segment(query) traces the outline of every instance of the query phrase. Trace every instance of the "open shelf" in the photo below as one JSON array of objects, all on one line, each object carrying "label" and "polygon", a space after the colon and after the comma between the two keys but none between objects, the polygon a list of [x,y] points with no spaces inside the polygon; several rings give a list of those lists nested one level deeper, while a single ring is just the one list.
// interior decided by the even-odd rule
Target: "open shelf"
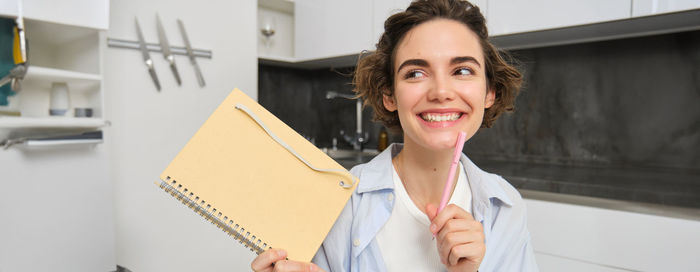
[{"label": "open shelf", "polygon": [[38,66],[30,66],[27,71],[25,78],[25,80],[31,80],[49,82],[65,82],[70,85],[75,84],[92,83],[99,84],[102,79],[102,75],[71,71],[67,70],[44,67]]},{"label": "open shelf", "polygon": [[98,118],[81,118],[59,117],[0,117],[0,129],[36,128],[99,128],[104,126],[108,123],[104,119]]}]

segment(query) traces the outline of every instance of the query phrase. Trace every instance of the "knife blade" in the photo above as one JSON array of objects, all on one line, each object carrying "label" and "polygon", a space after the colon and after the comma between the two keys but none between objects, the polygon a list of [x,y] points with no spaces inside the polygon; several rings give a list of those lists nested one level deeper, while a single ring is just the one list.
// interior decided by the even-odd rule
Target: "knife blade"
[{"label": "knife blade", "polygon": [[192,48],[185,30],[183,22],[179,19],[178,18],[177,22],[186,47],[187,54],[193,67],[194,67],[198,82],[200,86],[200,87],[204,87],[205,83],[199,67],[194,56]]},{"label": "knife blade", "polygon": [[169,62],[171,70],[174,76],[176,81],[179,86],[181,85],[181,80],[176,66],[174,57],[170,49],[170,45],[166,36],[165,31],[160,18],[157,13],[157,27],[158,35],[162,53],[165,59]]},{"label": "knife blade", "polygon": [[139,23],[137,18],[135,17],[136,28],[139,41],[139,45],[142,56],[145,63],[148,69],[150,75],[155,85],[157,90],[160,91],[161,87],[156,73],[153,64],[153,62],[148,51]]}]

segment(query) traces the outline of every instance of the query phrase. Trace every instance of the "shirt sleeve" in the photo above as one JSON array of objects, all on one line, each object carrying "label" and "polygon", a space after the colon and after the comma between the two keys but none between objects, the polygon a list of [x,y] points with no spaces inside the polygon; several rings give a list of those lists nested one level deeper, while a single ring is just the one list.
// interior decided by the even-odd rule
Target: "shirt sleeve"
[{"label": "shirt sleeve", "polygon": [[[487,242],[491,239],[491,249],[490,260],[486,263],[482,263],[481,271],[485,272],[489,271],[508,272],[512,271],[523,272],[535,272],[539,271],[536,261],[532,245],[531,235],[528,229],[527,218],[527,207],[525,202],[515,188],[499,177],[499,181],[502,187],[512,201],[512,205],[507,205],[501,201],[491,202],[491,211],[486,219],[493,223],[487,225],[492,227],[491,237],[487,238]],[[487,243],[487,255],[489,250],[489,243]]]},{"label": "shirt sleeve", "polygon": [[537,272],[539,271],[532,246],[531,237],[527,227],[527,221],[524,207],[524,203],[521,199],[518,204],[523,205],[522,214],[518,216],[519,219],[510,226],[519,226],[512,230],[514,234],[510,243],[510,245],[499,249],[503,252],[503,257],[500,261],[503,263],[497,265],[498,268],[493,271],[507,271],[530,272]]},{"label": "shirt sleeve", "polygon": [[528,239],[523,250],[522,255],[521,262],[520,267],[521,265],[521,270],[519,271],[535,272],[539,271],[535,258],[533,249],[532,248],[530,240],[529,233],[528,234]]}]

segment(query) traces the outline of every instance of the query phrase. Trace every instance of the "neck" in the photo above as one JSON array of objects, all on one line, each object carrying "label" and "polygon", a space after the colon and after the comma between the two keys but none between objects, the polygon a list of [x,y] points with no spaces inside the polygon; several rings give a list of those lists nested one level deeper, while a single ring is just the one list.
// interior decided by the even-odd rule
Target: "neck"
[{"label": "neck", "polygon": [[[393,159],[393,163],[409,195],[416,205],[425,212],[425,205],[429,203],[436,205],[440,203],[441,198],[453,157],[453,148],[442,150],[431,150],[421,146],[406,138],[402,151]],[[453,188],[451,188],[450,195],[454,189],[458,175],[455,175]]]}]

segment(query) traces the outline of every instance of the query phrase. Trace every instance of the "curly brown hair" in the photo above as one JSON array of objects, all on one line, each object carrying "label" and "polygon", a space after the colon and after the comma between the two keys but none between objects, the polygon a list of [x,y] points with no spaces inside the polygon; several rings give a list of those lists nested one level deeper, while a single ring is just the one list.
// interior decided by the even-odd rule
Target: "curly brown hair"
[{"label": "curly brown hair", "polygon": [[353,82],[357,96],[365,101],[365,105],[370,105],[374,110],[374,120],[383,122],[387,128],[401,128],[398,113],[389,111],[383,106],[383,95],[394,96],[394,63],[397,46],[406,33],[419,24],[436,19],[448,19],[463,23],[478,36],[485,60],[486,78],[489,90],[495,91],[495,101],[493,105],[485,110],[481,127],[491,127],[496,119],[505,111],[513,111],[515,99],[522,83],[522,74],[505,59],[512,60],[508,54],[499,50],[489,42],[486,22],[478,7],[464,0],[418,0],[411,3],[405,11],[392,15],[385,21],[384,32],[376,46],[376,51],[362,55],[358,61]]}]

